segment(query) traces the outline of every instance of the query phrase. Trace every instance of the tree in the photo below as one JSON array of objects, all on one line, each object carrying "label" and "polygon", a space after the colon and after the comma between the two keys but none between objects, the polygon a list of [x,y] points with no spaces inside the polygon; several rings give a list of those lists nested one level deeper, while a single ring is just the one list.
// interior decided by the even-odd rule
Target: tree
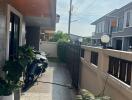
[{"label": "tree", "polygon": [[82,44],[85,45],[90,45],[91,43],[91,37],[84,37],[83,40]]},{"label": "tree", "polygon": [[61,32],[63,31],[58,31],[53,35],[52,39],[49,40],[52,42],[57,42],[61,40],[63,41],[67,41],[66,42],[70,39],[68,34]]}]

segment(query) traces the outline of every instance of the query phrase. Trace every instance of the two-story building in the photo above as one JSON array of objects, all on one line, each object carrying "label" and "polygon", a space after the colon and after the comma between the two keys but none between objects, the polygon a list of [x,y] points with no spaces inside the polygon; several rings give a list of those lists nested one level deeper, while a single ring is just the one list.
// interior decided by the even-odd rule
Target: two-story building
[{"label": "two-story building", "polygon": [[115,49],[119,50],[123,50],[127,51],[132,45],[132,2],[130,2],[130,3],[119,9],[117,9],[109,13],[92,23],[92,25],[96,25],[95,33],[92,36],[92,44],[96,46],[100,46],[101,42],[100,41],[102,35],[107,34],[110,36],[111,40],[109,45],[110,45]]},{"label": "two-story building", "polygon": [[[23,46],[21,45],[27,44],[32,46],[38,50],[39,49],[40,35],[41,30],[48,30],[55,31],[56,25],[56,0],[38,0],[40,1],[34,0],[0,0],[0,74],[1,72],[1,68],[6,60],[7,60],[17,55],[18,50],[18,46]],[[1,77],[1,73],[0,75]]]}]

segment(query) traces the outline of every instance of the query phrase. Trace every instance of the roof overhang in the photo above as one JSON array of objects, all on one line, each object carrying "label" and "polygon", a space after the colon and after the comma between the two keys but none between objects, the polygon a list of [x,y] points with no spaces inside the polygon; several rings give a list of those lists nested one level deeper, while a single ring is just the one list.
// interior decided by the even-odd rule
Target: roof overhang
[{"label": "roof overhang", "polygon": [[106,19],[107,18],[111,18],[116,17],[112,15],[118,11],[120,10],[118,9],[116,9],[107,14],[98,19],[92,23],[91,24],[91,25],[95,25],[100,22]]},{"label": "roof overhang", "polygon": [[48,28],[55,30],[56,20],[56,0],[9,0],[10,5],[11,5],[21,13],[22,13],[22,14],[24,17],[27,25],[30,26],[39,26],[43,28],[47,28],[50,29]]},{"label": "roof overhang", "polygon": [[106,19],[106,16],[104,16],[100,18],[92,23],[91,24],[91,25],[95,25],[100,22]]}]

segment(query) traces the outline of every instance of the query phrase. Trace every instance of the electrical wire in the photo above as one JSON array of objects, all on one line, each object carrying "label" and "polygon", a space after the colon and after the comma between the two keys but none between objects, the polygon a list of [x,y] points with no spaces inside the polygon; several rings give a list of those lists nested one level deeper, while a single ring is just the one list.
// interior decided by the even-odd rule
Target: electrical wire
[{"label": "electrical wire", "polygon": [[[90,3],[87,7],[88,10],[96,1],[97,0],[92,0],[94,1]],[[79,8],[83,5],[81,3],[78,8]],[[79,13],[80,14],[83,12]]]},{"label": "electrical wire", "polygon": [[36,82],[42,83],[46,83],[56,85],[64,87],[71,89],[73,89],[71,85],[60,84],[60,83],[48,82],[38,81]]}]

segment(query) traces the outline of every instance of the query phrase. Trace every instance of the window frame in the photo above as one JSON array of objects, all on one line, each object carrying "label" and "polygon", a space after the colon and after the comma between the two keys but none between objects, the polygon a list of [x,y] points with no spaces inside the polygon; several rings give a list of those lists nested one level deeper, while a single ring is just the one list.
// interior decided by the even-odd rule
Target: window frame
[{"label": "window frame", "polygon": [[[132,27],[132,10],[127,10],[126,12],[125,10],[124,17],[124,26],[123,24],[124,28],[127,28]],[[126,26],[127,22],[127,14],[130,13],[129,22],[129,26]]]},{"label": "window frame", "polygon": [[[111,33],[117,33],[118,32],[117,27],[118,29],[118,18],[114,19],[111,19],[110,21],[110,25]],[[116,30],[114,31],[112,31],[112,21],[115,20],[116,22]]]},{"label": "window frame", "polygon": [[119,30],[119,20],[120,18],[123,19],[122,21],[124,21],[124,16],[125,15],[118,17],[117,20],[117,30],[118,32],[122,32],[124,27],[124,22],[122,22],[122,28],[123,29]]},{"label": "window frame", "polygon": [[96,24],[96,33],[104,33],[105,31],[105,21],[102,21]]}]

